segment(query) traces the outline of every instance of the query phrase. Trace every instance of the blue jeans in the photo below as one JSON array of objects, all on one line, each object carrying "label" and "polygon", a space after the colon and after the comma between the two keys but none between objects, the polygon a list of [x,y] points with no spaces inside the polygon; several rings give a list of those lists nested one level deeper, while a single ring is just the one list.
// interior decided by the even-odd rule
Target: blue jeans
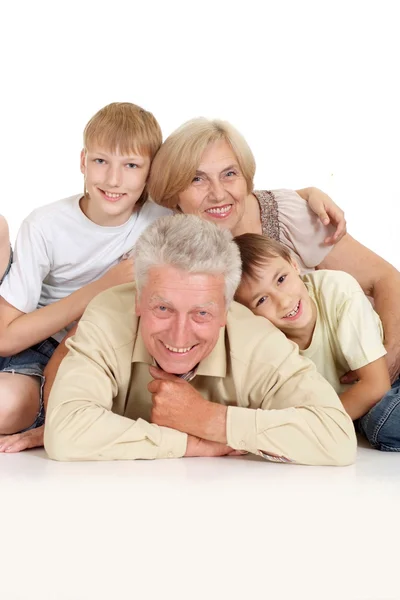
[{"label": "blue jeans", "polygon": [[58,345],[56,340],[51,337],[11,357],[0,357],[0,373],[13,373],[31,376],[35,376],[40,378],[40,401],[39,410],[33,423],[27,430],[36,428],[43,425],[45,417],[43,399],[43,388],[45,380],[43,373],[46,366]]},{"label": "blue jeans", "polygon": [[368,440],[373,448],[383,451],[396,452],[400,452],[400,376],[392,385],[391,389],[368,413],[358,420],[358,429]]}]

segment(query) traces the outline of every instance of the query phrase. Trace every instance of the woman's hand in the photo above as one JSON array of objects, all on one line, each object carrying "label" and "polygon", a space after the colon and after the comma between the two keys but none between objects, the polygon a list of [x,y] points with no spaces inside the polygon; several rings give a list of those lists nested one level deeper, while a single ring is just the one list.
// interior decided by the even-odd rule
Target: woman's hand
[{"label": "woman's hand", "polygon": [[296,191],[303,199],[307,201],[312,211],[318,216],[322,223],[326,226],[330,224],[337,227],[333,235],[326,237],[324,241],[325,245],[332,245],[340,241],[347,231],[344,213],[329,196],[319,189],[314,187],[311,187]]}]

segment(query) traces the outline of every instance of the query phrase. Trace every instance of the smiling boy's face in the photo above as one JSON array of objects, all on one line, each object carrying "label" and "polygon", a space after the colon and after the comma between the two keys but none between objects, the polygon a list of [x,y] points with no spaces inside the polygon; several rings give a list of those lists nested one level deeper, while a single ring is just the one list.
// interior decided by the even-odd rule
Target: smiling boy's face
[{"label": "smiling boy's face", "polygon": [[85,177],[86,195],[81,202],[81,207],[86,216],[99,225],[118,226],[127,221],[131,215],[137,202],[142,195],[147,179],[150,167],[150,157],[137,154],[123,155],[118,153],[112,153],[101,147],[93,147],[81,153],[81,171]]},{"label": "smiling boy's face", "polygon": [[287,261],[281,257],[274,257],[261,267],[255,269],[256,278],[244,277],[235,296],[236,300],[248,307],[255,314],[265,317],[291,339],[296,337],[296,333],[303,331],[313,330],[316,318],[315,307],[306,287],[300,277],[297,265]]}]

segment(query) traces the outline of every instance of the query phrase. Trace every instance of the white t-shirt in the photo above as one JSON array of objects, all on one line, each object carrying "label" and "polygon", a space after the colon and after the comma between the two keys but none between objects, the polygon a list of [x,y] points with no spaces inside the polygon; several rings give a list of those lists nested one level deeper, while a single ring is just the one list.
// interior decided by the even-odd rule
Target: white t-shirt
[{"label": "white t-shirt", "polygon": [[358,369],[380,358],[386,354],[383,342],[383,328],[379,317],[373,308],[356,280],[346,272],[326,270],[321,270],[301,276],[317,308],[317,321],[310,346],[306,350],[301,350],[300,354],[312,360],[316,366],[319,373],[323,375],[339,394],[350,387],[340,383],[340,377],[350,370]]},{"label": "white t-shirt", "polygon": [[[1,296],[9,303],[22,312],[27,313],[57,301],[99,278],[111,267],[117,264],[124,254],[131,249],[143,230],[159,217],[169,215],[171,211],[148,201],[122,225],[114,227],[99,226],[88,219],[82,211],[79,204],[82,194],[78,194],[36,209],[22,222],[15,244],[13,264],[0,289]],[[60,341],[67,330],[63,330],[52,337]]]}]

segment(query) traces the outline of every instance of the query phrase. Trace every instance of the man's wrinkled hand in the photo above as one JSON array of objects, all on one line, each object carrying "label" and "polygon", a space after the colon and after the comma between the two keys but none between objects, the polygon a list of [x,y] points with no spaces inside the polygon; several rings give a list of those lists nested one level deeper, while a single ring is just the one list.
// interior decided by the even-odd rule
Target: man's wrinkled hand
[{"label": "man's wrinkled hand", "polygon": [[188,434],[213,441],[226,442],[226,407],[212,403],[205,399],[187,382],[174,375],[170,375],[155,367],[150,367],[150,373],[155,379],[148,384],[148,389],[152,396],[151,423],[175,429]]},{"label": "man's wrinkled hand", "polygon": [[43,426],[21,433],[0,437],[0,452],[7,453],[16,453],[28,449],[38,447],[43,447],[44,429],[44,424]]}]

